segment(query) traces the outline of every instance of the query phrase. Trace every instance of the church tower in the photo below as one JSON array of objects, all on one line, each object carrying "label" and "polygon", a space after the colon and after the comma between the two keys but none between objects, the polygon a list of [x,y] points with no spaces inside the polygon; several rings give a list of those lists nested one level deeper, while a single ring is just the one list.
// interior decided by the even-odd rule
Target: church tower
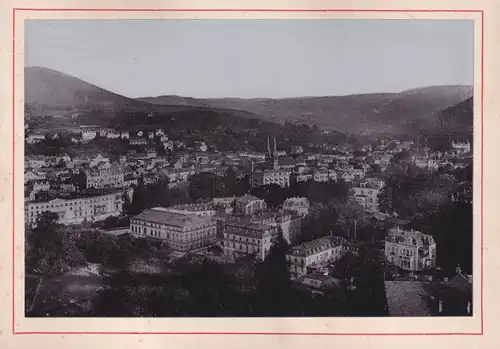
[{"label": "church tower", "polygon": [[270,138],[268,135],[267,140],[267,153],[266,155],[268,159],[272,159],[272,154],[271,149]]}]

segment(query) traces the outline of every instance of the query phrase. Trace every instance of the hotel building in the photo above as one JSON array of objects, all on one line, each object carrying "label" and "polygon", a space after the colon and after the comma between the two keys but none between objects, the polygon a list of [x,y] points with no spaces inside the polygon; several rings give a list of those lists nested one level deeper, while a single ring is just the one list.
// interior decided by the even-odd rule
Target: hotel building
[{"label": "hotel building", "polygon": [[426,268],[435,267],[436,263],[436,243],[431,235],[424,234],[418,231],[408,230],[404,230],[399,227],[390,228],[389,233],[385,239],[385,258],[388,262],[397,266],[405,270],[415,271],[419,271]]},{"label": "hotel building", "polygon": [[150,237],[165,240],[174,251],[185,252],[209,246],[215,243],[216,237],[216,221],[209,216],[200,216],[194,213],[172,212],[165,208],[159,207],[157,208],[149,209],[131,218],[130,229],[132,235],[139,237]]}]

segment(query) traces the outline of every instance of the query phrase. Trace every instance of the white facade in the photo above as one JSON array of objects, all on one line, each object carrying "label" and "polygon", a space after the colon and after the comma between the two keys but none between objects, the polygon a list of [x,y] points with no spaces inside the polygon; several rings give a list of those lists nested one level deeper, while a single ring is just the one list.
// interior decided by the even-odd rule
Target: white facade
[{"label": "white facade", "polygon": [[131,219],[130,231],[134,235],[140,237],[151,237],[167,241],[169,245],[174,251],[185,252],[209,246],[216,242],[216,221],[207,216],[203,217],[190,213],[171,212],[164,208],[159,207],[147,210],[136,216]]},{"label": "white facade", "polygon": [[109,167],[105,167],[93,168],[89,170],[85,171],[86,179],[86,184],[87,188],[104,188],[109,186],[116,188],[122,187],[124,184],[124,175],[122,170],[117,166],[113,166]]},{"label": "white facade", "polygon": [[247,255],[251,255],[260,260],[264,260],[271,248],[273,239],[276,233],[276,228],[272,226],[245,222],[229,221],[224,223],[223,234],[224,237],[223,246],[224,255],[232,259]]},{"label": "white facade", "polygon": [[119,216],[122,212],[122,192],[116,192],[111,194],[82,197],[77,197],[69,199],[58,198],[50,201],[42,202],[27,202],[25,205],[25,220],[31,224],[36,224],[37,217],[43,212],[48,211],[57,213],[59,217],[58,223],[65,225],[79,224],[85,221],[90,222],[103,220],[111,216]]},{"label": "white facade", "polygon": [[408,230],[403,230],[398,227],[390,229],[385,241],[385,258],[388,262],[406,270],[418,271],[426,268],[435,267],[436,263],[436,243],[431,235],[424,234],[418,231]]},{"label": "white facade", "polygon": [[287,259],[292,277],[294,279],[308,274],[307,268],[311,266],[316,266],[337,261],[343,256],[343,239],[335,236],[330,236],[321,238],[290,248],[287,254]]}]

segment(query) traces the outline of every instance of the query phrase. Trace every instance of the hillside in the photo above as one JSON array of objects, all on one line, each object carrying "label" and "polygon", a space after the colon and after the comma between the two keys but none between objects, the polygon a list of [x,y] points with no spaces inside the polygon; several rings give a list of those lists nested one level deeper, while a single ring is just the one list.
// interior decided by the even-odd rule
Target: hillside
[{"label": "hillside", "polygon": [[473,128],[473,99],[472,97],[458,104],[448,108],[438,113],[438,119],[442,127],[451,130],[466,132],[469,131],[471,132]]},{"label": "hillside", "polygon": [[[128,98],[103,89],[79,79],[57,71],[42,67],[26,67],[25,72],[25,102],[26,110],[33,115],[66,115],[76,112],[80,115],[78,122],[82,124],[98,124],[104,126],[115,126],[126,127],[138,125],[168,125],[172,128],[180,129],[205,130],[214,129],[217,125],[231,128],[235,130],[262,129],[272,129],[278,125],[258,119],[258,116],[248,111],[199,106],[185,103],[170,103],[166,105],[154,105],[147,102]],[[38,129],[50,129],[56,127],[67,127],[74,126],[73,120],[63,119],[53,120],[48,119],[32,121],[34,127]]]},{"label": "hillside", "polygon": [[[174,96],[133,99],[122,96],[63,73],[43,67],[26,67],[25,72],[25,103],[28,111],[39,114],[59,112],[63,113],[84,112],[86,116],[82,121],[103,124],[121,124],[125,125],[152,122],[147,116],[151,114],[160,115],[160,119],[177,114],[177,117],[188,117],[195,114],[200,121],[206,117],[210,118],[210,122],[220,122],[230,126],[246,128],[251,127],[265,127],[276,124],[283,124],[287,121],[299,124],[315,125],[323,129],[332,129],[341,132],[374,136],[382,134],[391,135],[413,135],[423,129],[434,129],[439,124],[443,127],[456,127],[455,123],[437,121],[439,113],[464,101],[472,96],[472,88],[467,86],[439,86],[419,88],[396,93],[365,94],[342,96],[311,97],[276,99],[240,99],[236,98],[202,99]],[[242,123],[241,119],[256,119],[262,122],[257,124],[246,121]],[[448,120],[444,112],[442,118]]]},{"label": "hillside", "polygon": [[472,88],[468,86],[433,86],[404,91],[399,93],[363,94],[358,95],[275,99],[199,99],[176,96],[165,96],[142,98],[138,100],[160,105],[179,104],[184,105],[235,109],[248,111],[258,115],[261,119],[282,123],[286,121],[316,125],[321,128],[330,128],[345,132],[369,134],[384,133],[412,133],[412,120],[432,120],[437,112],[459,103],[472,96]]},{"label": "hillside", "polygon": [[106,111],[125,110],[138,110],[148,108],[149,104],[144,102],[128,98],[111,92],[88,83],[82,80],[51,69],[40,67],[27,67],[25,70],[25,104],[29,106],[32,110],[48,109],[53,110],[100,110]]}]

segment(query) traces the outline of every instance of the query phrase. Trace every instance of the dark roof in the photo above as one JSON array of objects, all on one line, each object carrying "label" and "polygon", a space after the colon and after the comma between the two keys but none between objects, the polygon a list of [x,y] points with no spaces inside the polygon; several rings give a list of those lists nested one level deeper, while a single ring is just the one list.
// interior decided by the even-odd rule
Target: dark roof
[{"label": "dark roof", "polygon": [[431,316],[433,313],[428,303],[428,295],[421,282],[405,281],[385,281],[385,287],[389,316]]},{"label": "dark roof", "polygon": [[245,205],[253,201],[260,201],[262,200],[252,195],[247,194],[241,197],[237,198],[236,199],[235,201],[239,203],[245,204]]},{"label": "dark roof", "polygon": [[472,291],[472,276],[464,276],[463,274],[459,273],[454,278],[450,280],[447,284],[450,288],[467,293],[471,293]]},{"label": "dark roof", "polygon": [[165,211],[167,210],[163,208],[159,207],[158,208],[148,209],[137,215],[132,218],[135,219],[154,223],[163,224],[171,226],[183,227],[187,225],[199,225],[208,223],[212,221],[209,217],[200,217],[195,214],[187,214]]}]

